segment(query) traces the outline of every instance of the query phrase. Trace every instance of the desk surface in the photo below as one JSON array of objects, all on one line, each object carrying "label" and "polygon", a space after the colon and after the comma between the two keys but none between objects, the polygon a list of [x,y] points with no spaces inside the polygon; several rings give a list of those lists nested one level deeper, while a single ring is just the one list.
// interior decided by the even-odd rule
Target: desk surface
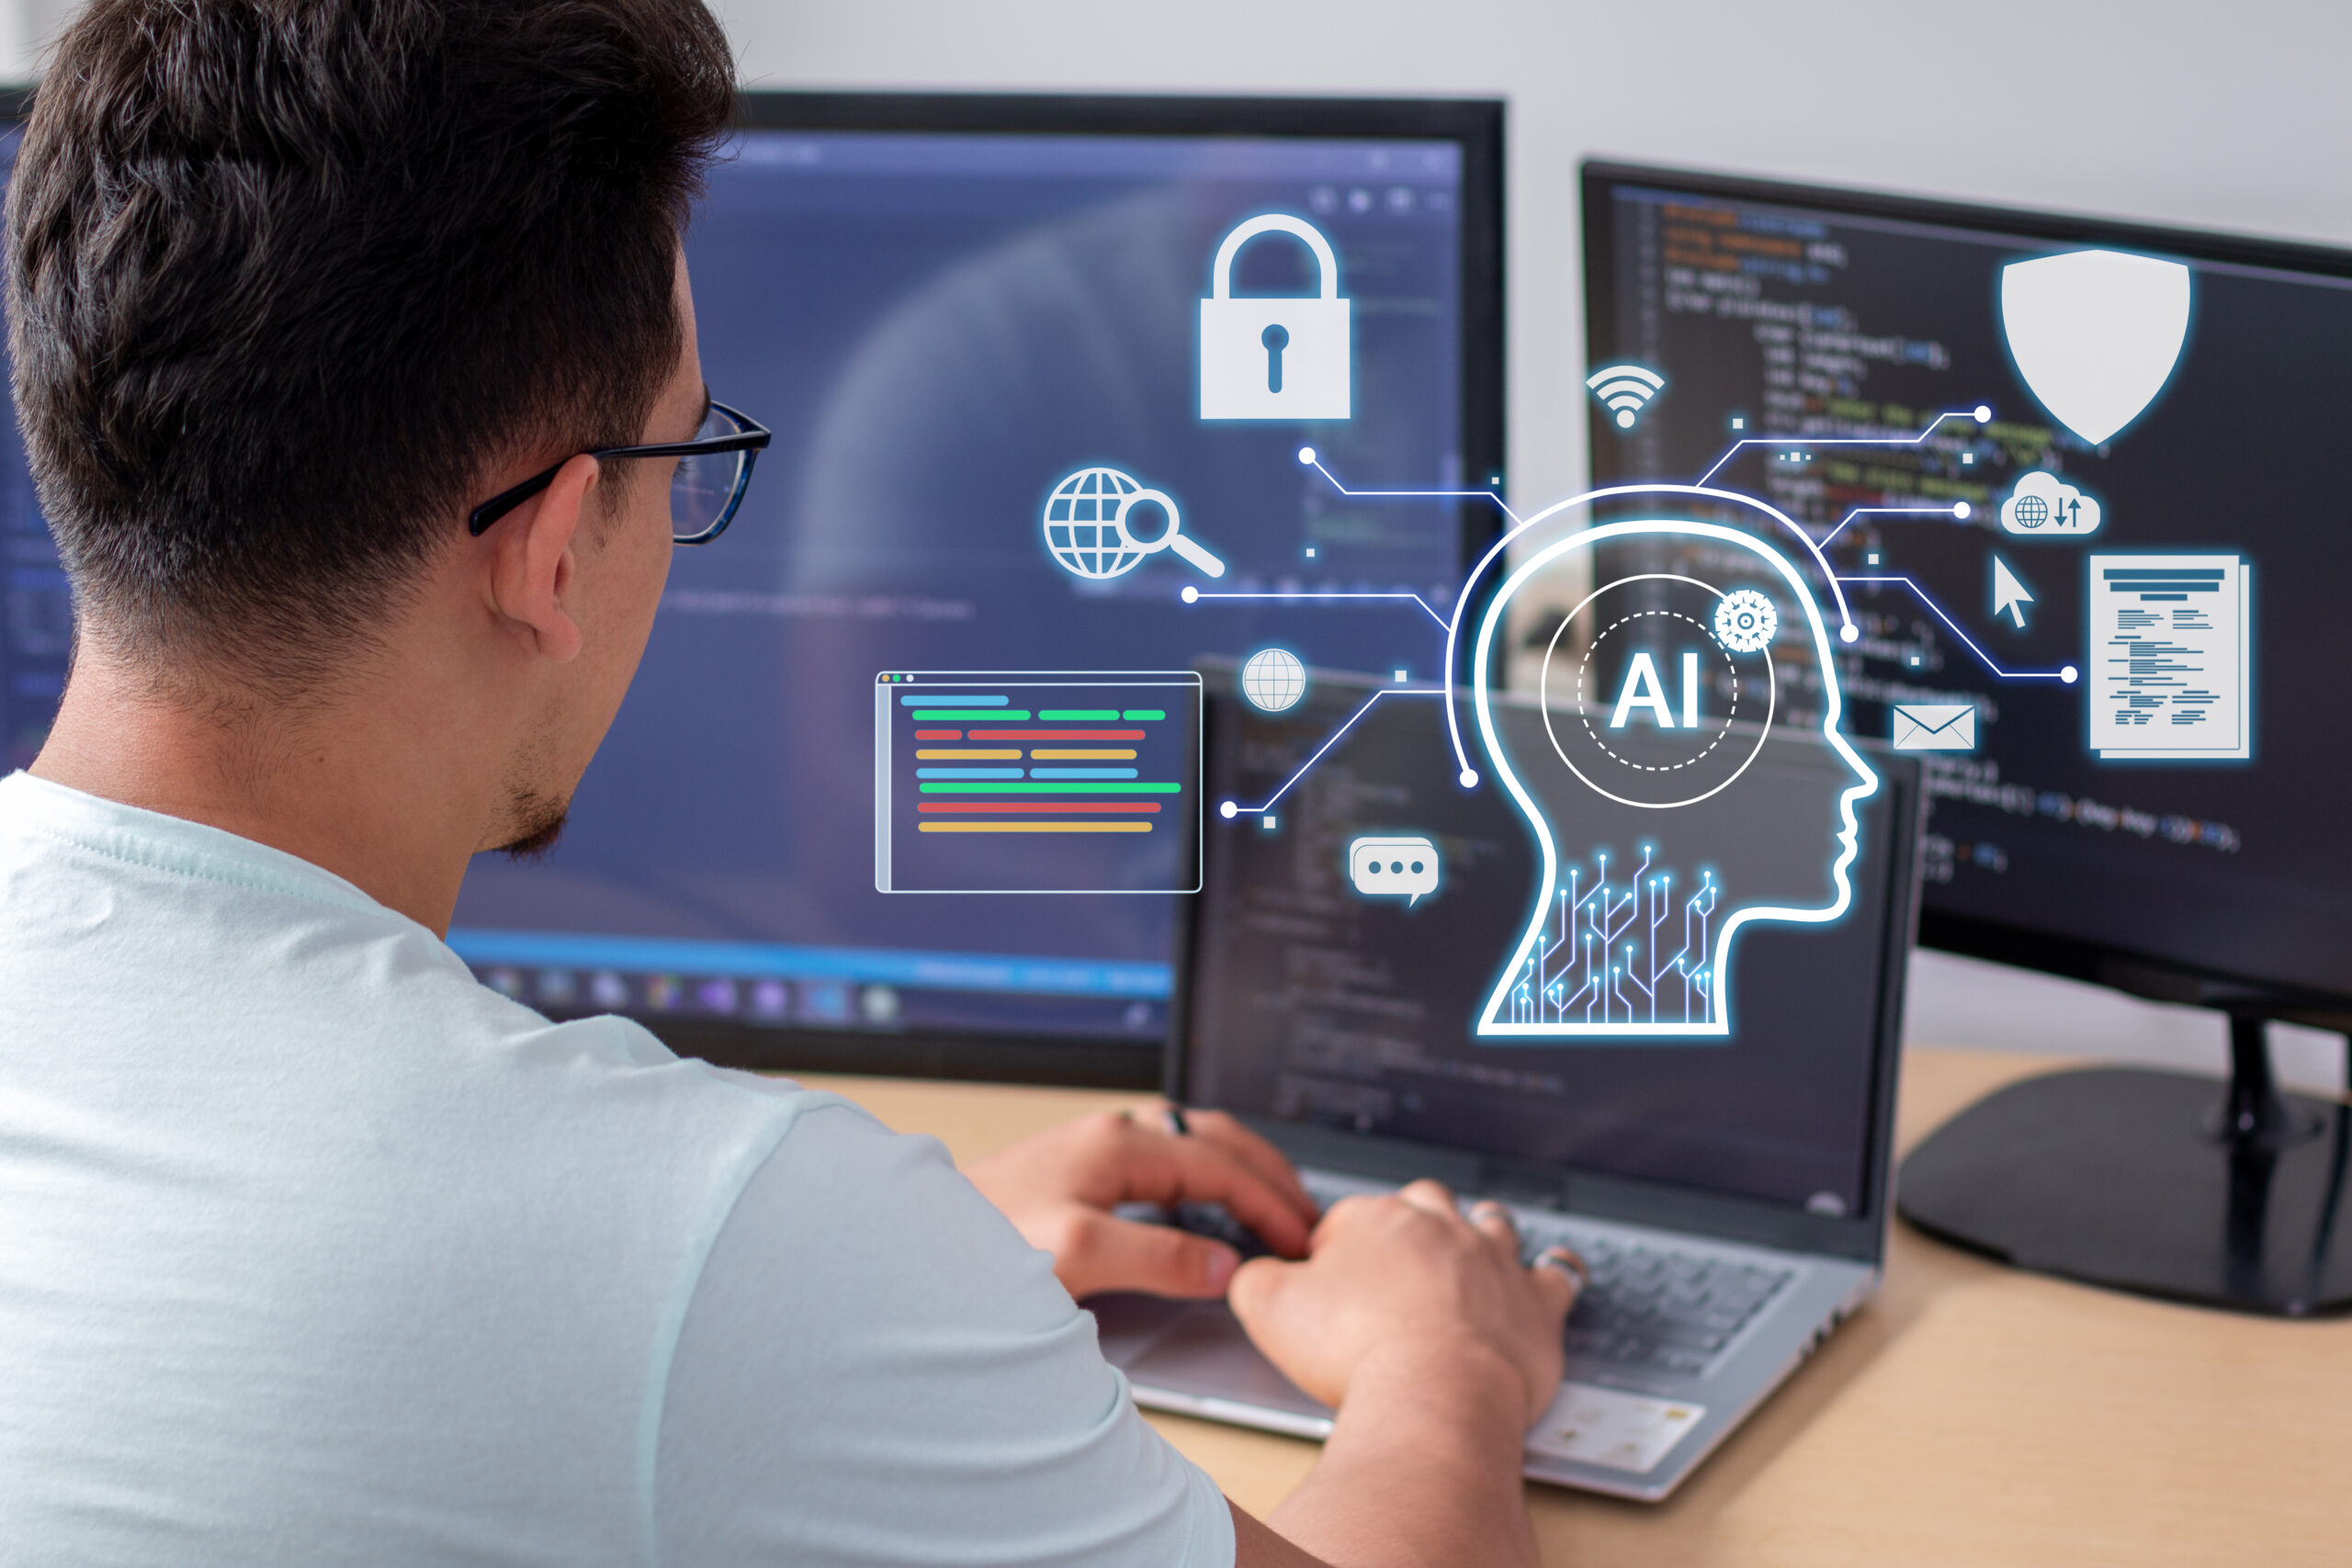
[{"label": "desk surface", "polygon": [[[1668,1568],[1722,1563],[1744,1568],[1984,1565],[2339,1564],[2352,1560],[2352,1321],[2281,1323],[2168,1306],[2013,1272],[1931,1241],[1896,1224],[1886,1287],[1666,1505],[1644,1506],[1533,1485],[1528,1495],[1546,1562]],[[863,1078],[807,1078],[858,1100],[896,1129],[938,1135],[961,1161],[1086,1110],[1142,1102],[1137,1096]],[[1315,1460],[1312,1443],[1157,1414],[1151,1421],[1242,1505],[1263,1516],[1295,1486]],[[1907,1055],[1897,1131],[1902,1148],[1994,1086],[2053,1064],[2028,1056],[1919,1049]]]}]

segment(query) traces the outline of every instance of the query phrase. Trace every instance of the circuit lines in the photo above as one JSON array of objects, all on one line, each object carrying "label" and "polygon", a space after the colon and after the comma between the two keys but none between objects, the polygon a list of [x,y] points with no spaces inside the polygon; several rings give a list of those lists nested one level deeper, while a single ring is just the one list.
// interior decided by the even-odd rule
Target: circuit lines
[{"label": "circuit lines", "polygon": [[1449,626],[1447,618],[1436,611],[1421,595],[1409,592],[1351,592],[1292,589],[1263,591],[1228,591],[1204,592],[1188,583],[1179,594],[1185,604],[1215,600],[1269,601],[1293,601],[1302,599],[1322,601],[1408,601],[1419,606],[1442,631]]},{"label": "circuit lines", "polygon": [[2081,673],[2075,665],[2068,664],[2054,670],[2015,670],[2005,668],[1965,631],[1917,581],[1906,575],[1896,573],[1842,576],[1840,582],[1862,584],[1899,584],[1909,590],[1997,679],[2015,681],[2055,681],[2071,685],[2078,681]]},{"label": "circuit lines", "polygon": [[[1805,437],[1799,435],[1753,435],[1735,441],[1693,485],[1664,482],[1609,486],[1579,493],[1522,518],[1494,489],[1352,490],[1326,466],[1312,446],[1298,449],[1300,465],[1312,468],[1341,496],[1354,500],[1472,500],[1491,502],[1510,523],[1465,574],[1451,615],[1442,615],[1418,593],[1295,590],[1207,592],[1187,584],[1181,595],[1186,604],[1221,599],[1308,601],[1411,600],[1445,629],[1442,687],[1412,691],[1453,696],[1463,626],[1476,585],[1516,540],[1532,529],[1573,510],[1604,502],[1650,496],[1688,498],[1735,504],[1762,513],[1790,533],[1811,557],[1836,605],[1838,641],[1851,646],[1861,635],[1845,594],[1846,583],[1898,583],[1913,593],[1965,644],[1997,679],[2073,682],[2080,675],[2071,665],[2055,671],[2011,671],[1999,664],[1915,580],[1897,574],[1859,576],[1838,573],[1823,548],[1859,515],[1915,514],[1965,519],[1964,503],[1929,508],[1857,507],[1819,540],[1793,518],[1758,497],[1707,483],[1736,456],[1747,447],[1799,448],[1824,446],[1904,447],[1923,446],[1946,423],[1960,419],[1985,424],[1993,416],[1989,405],[1942,412],[1913,436]],[[1469,757],[1455,701],[1445,704],[1447,732],[1462,788],[1476,788],[1481,778]],[[1273,798],[1287,791],[1361,715],[1361,709],[1329,738]],[[1227,817],[1241,815],[1246,808],[1228,801]]]},{"label": "circuit lines", "polygon": [[1510,1022],[1515,1026],[1589,1028],[1671,1024],[1704,1025],[1714,1021],[1715,980],[1710,958],[1710,931],[1722,894],[1711,872],[1702,872],[1698,887],[1678,897],[1672,871],[1655,869],[1655,846],[1643,845],[1639,863],[1623,886],[1610,882],[1608,852],[1596,852],[1597,866],[1589,881],[1581,865],[1568,868],[1568,886],[1556,891],[1556,930],[1527,956],[1510,992]]},{"label": "circuit lines", "polygon": [[1744,437],[1734,442],[1696,481],[1704,485],[1747,446],[1804,447],[1835,446],[1913,446],[1924,445],[1945,422],[1965,418],[1982,425],[1993,418],[1990,406],[1980,404],[1972,410],[1942,412],[1923,430],[1912,437],[1838,437],[1766,436]]},{"label": "circuit lines", "polygon": [[1219,804],[1219,814],[1229,820],[1240,816],[1262,815],[1270,811],[1362,718],[1382,698],[1401,695],[1446,695],[1448,688],[1392,686],[1378,689],[1325,739],[1321,745],[1261,805],[1247,807],[1229,800]]},{"label": "circuit lines", "polygon": [[1877,506],[1854,508],[1816,542],[1825,551],[1845,529],[1858,518],[1868,515],[1920,515],[1965,521],[1972,515],[1972,508],[1967,502],[1959,502],[1945,505],[1917,507]]}]

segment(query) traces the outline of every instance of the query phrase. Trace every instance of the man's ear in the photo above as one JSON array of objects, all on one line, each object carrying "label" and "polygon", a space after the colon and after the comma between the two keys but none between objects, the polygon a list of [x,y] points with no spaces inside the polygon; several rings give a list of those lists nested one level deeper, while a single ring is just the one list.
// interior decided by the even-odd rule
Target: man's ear
[{"label": "man's ear", "polygon": [[589,499],[600,480],[600,463],[583,453],[564,463],[546,491],[496,525],[490,589],[492,610],[547,659],[564,663],[579,654],[583,633],[565,605],[578,571],[575,547],[586,513]]}]

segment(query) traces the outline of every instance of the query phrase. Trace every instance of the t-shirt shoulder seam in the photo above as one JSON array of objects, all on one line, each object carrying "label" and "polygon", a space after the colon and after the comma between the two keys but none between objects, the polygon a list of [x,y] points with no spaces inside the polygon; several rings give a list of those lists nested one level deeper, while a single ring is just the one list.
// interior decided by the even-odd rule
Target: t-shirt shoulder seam
[{"label": "t-shirt shoulder seam", "polygon": [[239,889],[300,897],[323,906],[367,912],[387,912],[382,905],[356,895],[333,896],[344,890],[301,887],[294,878],[265,880],[232,875],[203,865],[133,853],[122,847],[62,831],[46,823],[31,822],[21,825],[25,830],[69,849],[77,850],[141,869]]}]

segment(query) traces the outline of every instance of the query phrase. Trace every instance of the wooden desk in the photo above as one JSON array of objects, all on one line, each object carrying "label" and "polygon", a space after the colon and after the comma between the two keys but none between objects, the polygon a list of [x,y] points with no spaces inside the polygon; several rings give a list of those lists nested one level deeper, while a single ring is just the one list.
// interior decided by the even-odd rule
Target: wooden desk
[{"label": "wooden desk", "polygon": [[[1665,1505],[1641,1506],[1535,1485],[1528,1494],[1546,1562],[1655,1568],[1736,1563],[1742,1568],[2000,1568],[2352,1563],[2352,1321],[2279,1323],[2168,1306],[2012,1272],[1928,1240],[1896,1223],[1886,1289]],[[964,1160],[1086,1110],[1144,1102],[1133,1096],[856,1078],[810,1078],[864,1103],[894,1128],[934,1134]],[[1292,1490],[1315,1460],[1314,1444],[1175,1416],[1148,1417],[1244,1506],[1263,1515]],[[2031,1057],[1921,1049],[1909,1055],[1897,1123],[1900,1147],[1996,1085],[2055,1064]]]}]

